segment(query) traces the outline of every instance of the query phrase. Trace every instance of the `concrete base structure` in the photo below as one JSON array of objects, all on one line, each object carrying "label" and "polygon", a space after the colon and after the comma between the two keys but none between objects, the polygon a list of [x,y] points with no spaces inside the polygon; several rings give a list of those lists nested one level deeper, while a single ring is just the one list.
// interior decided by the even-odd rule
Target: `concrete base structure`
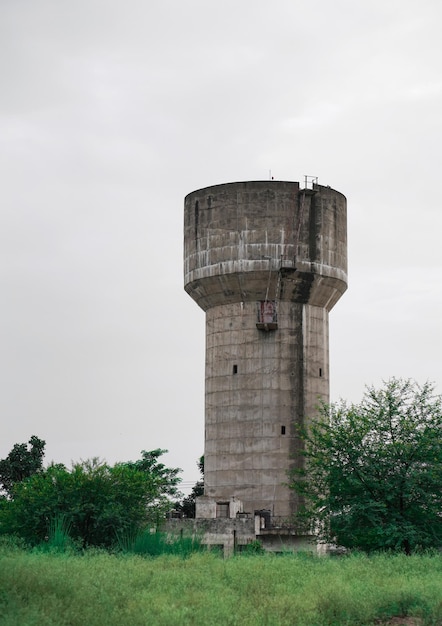
[{"label": "concrete base structure", "polygon": [[266,527],[266,519],[258,515],[252,517],[240,515],[235,518],[195,519],[171,519],[167,521],[166,532],[173,537],[186,536],[197,538],[210,549],[219,549],[226,557],[242,551],[255,541],[259,541],[265,551],[278,553],[303,550],[319,554],[323,547],[316,543],[313,537],[297,532],[294,528],[273,526]]}]

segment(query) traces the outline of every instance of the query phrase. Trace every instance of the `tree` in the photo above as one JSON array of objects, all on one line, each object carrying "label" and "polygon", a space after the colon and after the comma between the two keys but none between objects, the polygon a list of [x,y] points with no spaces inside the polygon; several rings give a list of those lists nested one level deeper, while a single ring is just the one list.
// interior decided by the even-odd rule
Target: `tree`
[{"label": "tree", "polygon": [[196,510],[196,498],[204,494],[204,455],[199,458],[197,465],[201,475],[201,480],[197,481],[193,487],[191,493],[180,502],[177,502],[175,506],[175,510],[179,511],[182,515],[188,518],[195,518]]},{"label": "tree", "polygon": [[74,464],[70,471],[62,465],[53,465],[15,485],[12,491],[12,500],[4,502],[0,512],[0,533],[16,533],[32,544],[42,542],[47,535],[49,526],[55,519],[65,519],[69,526],[71,537],[84,546],[111,547],[120,535],[135,533],[158,520],[170,506],[168,494],[176,495],[176,485],[180,480],[177,474],[180,470],[167,468],[157,460],[164,451],[156,450],[152,452],[143,452],[141,461],[116,464],[112,467],[96,459]]},{"label": "tree", "polygon": [[323,540],[347,547],[370,551],[382,549],[401,550],[408,554],[419,548],[438,547],[442,546],[442,410],[441,397],[434,394],[434,385],[427,383],[422,386],[413,381],[392,378],[380,390],[369,386],[360,404],[349,405],[344,402],[322,407],[319,418],[300,432],[305,462],[302,467],[292,470],[291,483],[303,503],[299,518]]},{"label": "tree", "polygon": [[43,464],[44,450],[46,443],[34,435],[29,439],[28,444],[24,443],[14,445],[11,451],[5,459],[0,460],[0,487],[6,495],[10,496],[14,485],[42,470]]},{"label": "tree", "polygon": [[143,450],[141,453],[141,459],[134,462],[126,462],[121,465],[144,473],[149,477],[151,494],[154,494],[151,504],[155,503],[158,509],[162,510],[166,507],[170,506],[170,499],[179,495],[177,485],[181,482],[181,478],[177,475],[182,471],[180,468],[168,468],[162,463],[158,461],[159,457],[168,451],[159,448],[148,452]]}]

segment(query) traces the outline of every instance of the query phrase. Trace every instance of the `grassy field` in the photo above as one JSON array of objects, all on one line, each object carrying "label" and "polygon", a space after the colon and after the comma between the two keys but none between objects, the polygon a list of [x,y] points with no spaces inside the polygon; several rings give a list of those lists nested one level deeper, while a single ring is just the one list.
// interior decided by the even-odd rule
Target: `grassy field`
[{"label": "grassy field", "polygon": [[4,547],[0,549],[0,626],[172,626],[176,625],[301,626],[386,624],[392,616],[416,616],[421,619],[417,623],[427,626],[442,626],[442,560],[440,556],[356,556],[340,558],[315,558],[307,555],[259,556],[239,556],[225,560],[213,553],[196,554],[186,559],[175,556],[161,556],[157,558],[112,555],[105,553],[86,553],[82,555],[33,552]]}]

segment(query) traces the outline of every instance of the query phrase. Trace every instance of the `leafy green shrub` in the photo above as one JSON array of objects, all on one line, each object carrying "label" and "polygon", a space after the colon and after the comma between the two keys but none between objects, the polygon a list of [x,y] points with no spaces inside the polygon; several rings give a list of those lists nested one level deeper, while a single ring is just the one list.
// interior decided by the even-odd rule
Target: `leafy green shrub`
[{"label": "leafy green shrub", "polygon": [[0,552],[6,552],[8,553],[16,551],[24,550],[26,547],[26,543],[23,538],[16,535],[0,535]]},{"label": "leafy green shrub", "polygon": [[442,504],[442,446],[441,442],[442,420],[442,397],[434,395],[434,385],[427,383],[421,386],[412,381],[392,378],[380,389],[368,387],[361,403],[349,405],[344,402],[322,407],[319,417],[299,432],[303,445],[299,452],[305,459],[305,463],[292,471],[292,488],[305,500],[298,517],[300,527],[313,528],[321,540],[351,549],[357,549],[372,553],[381,550],[403,551],[407,554],[429,548],[439,548],[442,544],[442,527],[440,515]]},{"label": "leafy green shrub", "polygon": [[[24,538],[27,543],[35,546],[45,541],[48,535],[48,520],[64,519],[69,521],[69,529],[59,526],[53,529],[63,543],[62,536],[66,530],[71,538],[83,547],[93,546],[111,548],[117,534],[143,529],[149,520],[157,522],[164,517],[164,512],[170,505],[169,497],[177,493],[176,485],[180,481],[176,473],[180,470],[167,468],[157,460],[164,451],[159,449],[149,452],[142,451],[142,459],[136,462],[118,463],[112,467],[96,459],[74,464],[70,471],[62,465],[52,465],[13,485],[11,500],[0,500],[0,534],[15,534]],[[54,534],[53,541],[58,541]]]}]

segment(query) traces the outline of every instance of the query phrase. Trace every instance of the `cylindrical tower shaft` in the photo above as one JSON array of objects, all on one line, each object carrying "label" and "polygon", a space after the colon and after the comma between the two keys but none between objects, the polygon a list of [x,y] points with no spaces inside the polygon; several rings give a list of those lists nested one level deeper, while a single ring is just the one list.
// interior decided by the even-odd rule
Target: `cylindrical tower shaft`
[{"label": "cylindrical tower shaft", "polygon": [[233,497],[242,501],[245,511],[268,509],[274,516],[289,516],[297,510],[294,494],[287,486],[287,472],[296,462],[296,426],[316,413],[318,403],[329,398],[328,313],[346,289],[347,256],[346,235],[346,201],[343,195],[329,188],[317,185],[311,190],[302,190],[295,182],[259,181],[219,185],[199,190],[188,195],[185,200],[185,289],[206,313],[205,495],[220,503],[227,502]]}]

